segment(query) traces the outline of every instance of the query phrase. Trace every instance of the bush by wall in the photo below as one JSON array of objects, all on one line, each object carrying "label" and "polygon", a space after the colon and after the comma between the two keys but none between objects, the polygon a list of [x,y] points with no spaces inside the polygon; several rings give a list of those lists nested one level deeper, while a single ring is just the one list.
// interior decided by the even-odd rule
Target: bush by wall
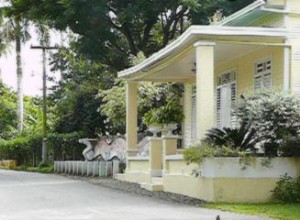
[{"label": "bush by wall", "polygon": [[286,174],[285,175],[281,177],[281,178],[276,184],[276,186],[273,192],[273,198],[277,201],[284,203],[299,203],[300,201],[300,177],[299,177],[296,179],[294,179]]},{"label": "bush by wall", "polygon": [[[29,135],[25,136],[21,136],[11,140],[6,140],[0,139],[0,159],[7,159],[16,160],[18,165],[25,165],[36,166],[40,163],[41,159],[42,149],[42,136],[38,135]],[[85,147],[84,145],[78,143],[78,139],[82,138],[84,136],[79,132],[72,132],[74,133],[63,134],[53,133],[48,135],[47,150],[49,163],[55,160],[78,160],[82,159],[82,152]]]}]

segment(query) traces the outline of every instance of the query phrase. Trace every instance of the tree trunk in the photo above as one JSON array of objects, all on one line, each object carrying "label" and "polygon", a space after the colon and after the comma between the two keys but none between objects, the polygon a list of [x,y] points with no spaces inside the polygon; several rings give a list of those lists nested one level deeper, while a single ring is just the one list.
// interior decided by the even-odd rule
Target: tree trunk
[{"label": "tree trunk", "polygon": [[[16,42],[16,65],[17,71],[16,69],[17,75],[17,117],[18,127],[18,131],[21,132],[23,131],[23,113],[24,109],[23,98],[23,77],[22,70],[21,51],[21,41],[20,36],[17,36],[16,39],[15,44]],[[17,22],[18,33],[19,32],[20,26]]]}]

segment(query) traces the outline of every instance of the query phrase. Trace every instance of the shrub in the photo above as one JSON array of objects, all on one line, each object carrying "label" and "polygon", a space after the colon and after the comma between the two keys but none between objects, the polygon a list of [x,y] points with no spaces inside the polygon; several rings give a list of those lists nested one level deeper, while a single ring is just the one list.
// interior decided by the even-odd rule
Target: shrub
[{"label": "shrub", "polygon": [[39,146],[41,145],[42,141],[42,137],[37,135],[35,136],[24,136],[26,137],[21,136],[15,139],[9,140],[10,141],[1,140],[0,143],[0,158],[3,159],[9,159],[16,160],[18,165],[25,164],[27,165],[32,163],[34,157],[35,158],[39,158],[41,154],[41,150]]},{"label": "shrub", "polygon": [[256,131],[256,136],[265,143],[264,147],[267,154],[272,154],[269,156],[274,156],[277,152],[279,145],[279,143],[283,140],[285,136],[296,136],[300,128],[300,101],[299,97],[286,93],[277,93],[270,91],[264,91],[248,97],[245,97],[240,101],[236,107],[235,112],[239,119],[243,120],[250,124],[252,128]]},{"label": "shrub", "polygon": [[[39,135],[29,135],[27,136],[21,136],[11,140],[7,141],[0,139],[0,159],[9,159],[16,160],[18,165],[22,165],[35,166],[41,161],[42,141],[42,137]],[[63,134],[53,133],[48,135],[47,148],[49,162],[52,162],[54,160],[67,160],[65,159],[79,160],[83,158],[82,153],[83,149],[86,147],[78,142],[79,139],[83,137],[83,134],[79,132],[72,132],[74,133]]]},{"label": "shrub", "polygon": [[298,137],[289,137],[285,138],[281,144],[280,143],[279,151],[281,156],[290,157],[300,157],[300,137],[296,136]]},{"label": "shrub", "polygon": [[165,124],[163,125],[172,124],[176,124],[180,123],[184,120],[184,116],[183,109],[178,100],[168,100],[166,105],[159,108],[158,111],[158,120],[160,124]]},{"label": "shrub", "polygon": [[146,113],[145,114],[143,118],[143,123],[149,127],[150,126],[161,126],[160,122],[159,121],[158,113],[158,109],[152,109],[150,110]]},{"label": "shrub", "polygon": [[231,147],[222,146],[218,148],[208,145],[202,145],[201,147],[199,143],[194,143],[191,147],[187,149],[183,152],[184,158],[184,159],[188,164],[191,163],[201,164],[204,160],[205,158],[218,157],[237,157],[242,155],[242,153],[237,149],[229,148]]},{"label": "shrub", "polygon": [[238,128],[225,128],[221,129],[217,128],[213,128],[208,131],[204,140],[202,140],[206,143],[215,147],[218,147],[227,146],[234,149],[246,150],[250,150],[249,149],[253,152],[255,151],[255,146],[259,141],[259,140],[256,136],[256,132],[255,130],[251,128],[251,126],[244,121],[243,120]]},{"label": "shrub", "polygon": [[280,179],[276,184],[276,186],[274,190],[273,191],[273,198],[277,201],[284,203],[293,203],[300,202],[300,177],[299,177],[296,179],[294,179],[286,174],[285,175],[280,178]]},{"label": "shrub", "polygon": [[78,142],[79,139],[84,137],[85,134],[80,132],[74,132],[70,133],[61,134],[57,133],[52,133],[48,135],[48,146],[49,150],[47,152],[51,154],[52,160],[50,157],[50,161],[53,160],[79,160],[83,159],[82,152],[86,146]]}]

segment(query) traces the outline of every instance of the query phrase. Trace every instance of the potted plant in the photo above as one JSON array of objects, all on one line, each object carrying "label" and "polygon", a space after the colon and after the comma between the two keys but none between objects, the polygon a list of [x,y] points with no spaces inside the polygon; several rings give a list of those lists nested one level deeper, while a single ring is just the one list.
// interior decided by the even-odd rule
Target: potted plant
[{"label": "potted plant", "polygon": [[146,113],[145,114],[143,118],[144,125],[145,124],[148,128],[148,129],[153,135],[153,137],[157,137],[157,133],[158,133],[162,130],[162,126],[160,122],[159,121],[159,113],[158,109],[152,109]]},{"label": "potted plant", "polygon": [[184,119],[184,115],[182,107],[179,103],[180,102],[171,102],[164,106],[160,107],[158,110],[158,121],[159,123],[164,125],[164,127],[163,129],[168,132],[167,135],[170,136],[171,136],[173,131],[176,130],[177,126],[177,124],[181,123]]}]

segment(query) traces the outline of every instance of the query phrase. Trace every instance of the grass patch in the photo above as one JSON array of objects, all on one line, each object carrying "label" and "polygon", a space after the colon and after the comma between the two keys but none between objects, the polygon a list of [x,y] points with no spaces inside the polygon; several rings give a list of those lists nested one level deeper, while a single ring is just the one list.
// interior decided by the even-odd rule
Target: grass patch
[{"label": "grass patch", "polygon": [[22,165],[24,166],[17,166],[15,170],[20,171],[36,172],[43,173],[53,173],[54,171],[54,169],[53,165],[43,165],[38,167],[34,167],[26,166]]},{"label": "grass patch", "polygon": [[238,213],[256,215],[275,218],[275,219],[288,220],[299,220],[300,218],[300,204],[281,204],[277,203],[259,204],[236,204],[218,203],[214,204],[212,203],[208,203],[204,205],[204,207],[213,209],[217,209],[225,211],[229,211]]}]

